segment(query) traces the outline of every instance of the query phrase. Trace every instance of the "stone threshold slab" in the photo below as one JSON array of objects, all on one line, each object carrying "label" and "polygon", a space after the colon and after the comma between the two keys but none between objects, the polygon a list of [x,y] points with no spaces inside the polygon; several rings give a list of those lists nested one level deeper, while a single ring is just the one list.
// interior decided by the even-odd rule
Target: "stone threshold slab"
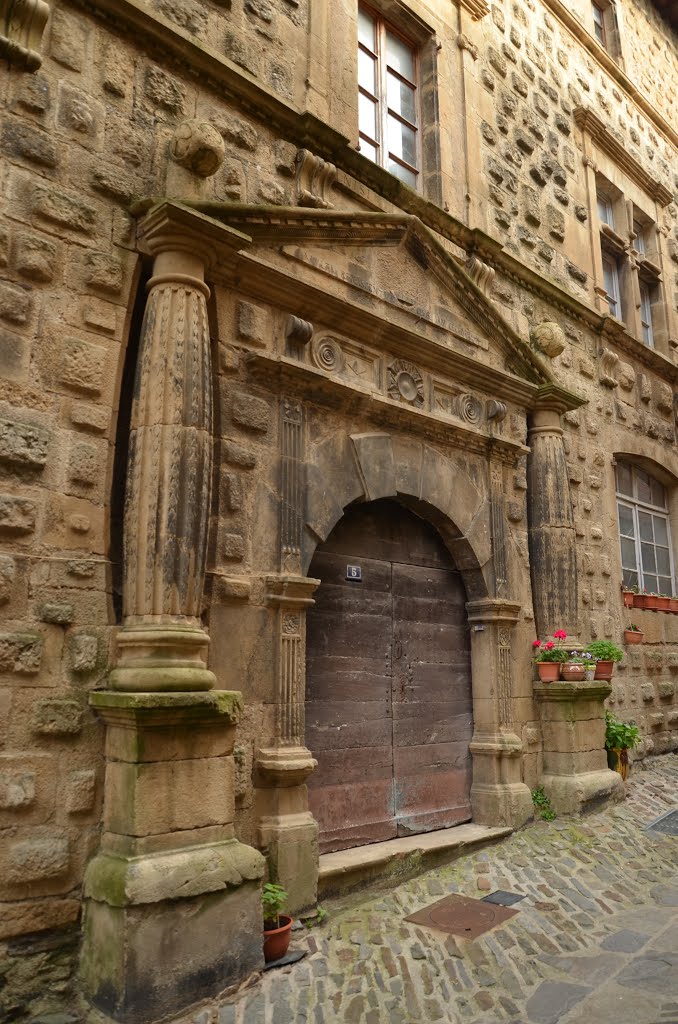
[{"label": "stone threshold slab", "polygon": [[319,898],[340,895],[369,884],[396,877],[403,880],[439,864],[446,863],[473,847],[496,841],[511,834],[514,829],[506,826],[494,827],[469,823],[448,828],[321,855],[319,859],[319,877],[318,882]]}]

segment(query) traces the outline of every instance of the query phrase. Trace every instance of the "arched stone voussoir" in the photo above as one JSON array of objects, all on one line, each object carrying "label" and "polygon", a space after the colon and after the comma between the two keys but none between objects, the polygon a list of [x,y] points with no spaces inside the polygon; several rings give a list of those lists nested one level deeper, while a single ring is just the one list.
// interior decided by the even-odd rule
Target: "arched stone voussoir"
[{"label": "arched stone voussoir", "polygon": [[474,561],[481,566],[485,565],[491,557],[491,538],[489,501],[478,489],[464,469],[457,463],[428,446],[424,446],[423,453],[420,495],[421,500],[442,512],[468,542],[474,554]]},{"label": "arched stone voussoir", "polygon": [[395,497],[397,492],[393,445],[392,438],[387,434],[366,433],[350,435],[363,484],[365,497],[369,501],[389,497]]},{"label": "arched stone voussoir", "polygon": [[318,542],[325,540],[344,512],[345,507],[355,501],[365,497],[365,491],[354,452],[354,446],[349,436],[342,434],[328,439],[310,450],[306,473],[306,522],[303,540],[302,562],[306,572]]}]

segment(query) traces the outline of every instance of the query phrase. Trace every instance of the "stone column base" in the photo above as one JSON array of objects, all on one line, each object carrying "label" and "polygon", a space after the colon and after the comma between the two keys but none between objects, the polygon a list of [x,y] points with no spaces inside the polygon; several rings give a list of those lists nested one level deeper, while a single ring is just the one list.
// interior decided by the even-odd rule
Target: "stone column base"
[{"label": "stone column base", "polygon": [[473,757],[473,783],[471,789],[473,820],[476,824],[505,825],[519,829],[533,817],[534,810],[530,790],[521,778],[522,745],[520,740],[515,734],[506,732],[487,735],[475,735],[469,748]]},{"label": "stone column base", "polygon": [[623,780],[618,773],[605,769],[576,775],[552,775],[544,774],[541,781],[545,793],[548,797],[552,807],[557,814],[580,813],[586,811],[593,811],[603,807],[609,801],[624,800],[625,790]]},{"label": "stone column base", "polygon": [[146,856],[125,858],[101,853],[89,864],[85,879],[84,943],[80,969],[83,989],[93,1005],[123,1024],[148,1024],[200,1000],[218,993],[262,966],[262,918],[259,883],[264,870],[264,859],[258,852],[234,840]]},{"label": "stone column base", "polygon": [[604,702],[611,692],[611,684],[606,681],[562,681],[550,683],[534,682],[534,694],[540,708],[543,742],[543,767],[542,786],[557,814],[580,813],[599,809],[610,800],[623,799],[625,790],[621,776],[608,769],[604,743],[605,731]]}]

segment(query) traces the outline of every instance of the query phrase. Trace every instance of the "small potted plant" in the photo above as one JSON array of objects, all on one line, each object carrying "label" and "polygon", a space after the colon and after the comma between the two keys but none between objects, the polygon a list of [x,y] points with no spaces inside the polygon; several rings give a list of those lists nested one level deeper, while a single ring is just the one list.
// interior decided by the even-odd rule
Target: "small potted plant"
[{"label": "small potted plant", "polygon": [[622,660],[624,653],[620,647],[610,641],[604,640],[596,640],[588,645],[587,651],[593,655],[596,661],[596,665],[595,680],[610,680],[612,676],[615,663]]},{"label": "small potted plant", "polygon": [[554,636],[558,643],[551,641],[543,642],[537,638],[532,644],[535,662],[537,666],[539,677],[542,682],[551,682],[559,680],[560,666],[568,659],[568,653],[561,647],[562,640],[566,638],[566,634],[562,631],[557,631]]},{"label": "small potted plant", "polygon": [[264,884],[262,892],[262,902],[264,922],[264,958],[267,963],[278,960],[285,956],[290,942],[293,919],[281,913],[287,902],[288,894],[280,885],[269,882]]},{"label": "small potted plant", "polygon": [[561,679],[569,681],[582,681],[585,677],[585,661],[582,654],[577,651],[571,651],[567,657],[567,660],[562,664],[560,669]]},{"label": "small potted plant", "polygon": [[624,628],[624,643],[628,645],[633,644],[639,644],[643,642],[644,638],[644,633],[637,624],[632,623]]},{"label": "small potted plant", "polygon": [[606,711],[605,747],[607,752],[608,767],[621,775],[624,780],[628,777],[630,766],[628,750],[633,748],[637,743],[639,738],[639,728],[634,724],[629,724],[619,720],[610,712]]},{"label": "small potted plant", "polygon": [[671,598],[669,595],[659,594],[657,597],[657,610],[666,611],[670,611],[671,602]]},{"label": "small potted plant", "polygon": [[637,587],[625,587],[622,583],[622,591],[624,607],[630,608],[634,607],[634,599],[637,593],[638,589]]},{"label": "small potted plant", "polygon": [[584,666],[584,676],[586,681],[595,681],[596,665],[595,657],[588,651],[582,651],[581,656]]}]

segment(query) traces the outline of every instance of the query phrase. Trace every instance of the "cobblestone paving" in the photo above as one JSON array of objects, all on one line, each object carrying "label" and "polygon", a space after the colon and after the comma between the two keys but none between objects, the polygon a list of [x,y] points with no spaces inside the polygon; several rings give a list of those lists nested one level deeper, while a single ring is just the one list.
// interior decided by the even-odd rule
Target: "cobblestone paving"
[{"label": "cobblestone paving", "polygon": [[[365,892],[328,907],[329,917],[322,926],[295,936],[295,947],[309,949],[308,957],[295,966],[266,972],[256,983],[222,1003],[214,1003],[181,1019],[181,1024],[408,1024],[439,1021],[445,1024],[600,1024],[678,1024],[678,838],[644,832],[644,826],[678,804],[678,755],[669,755],[635,765],[625,803],[593,816],[536,823],[497,845],[398,885],[386,893]],[[404,917],[452,892],[479,898],[497,889],[526,894],[515,916],[471,942],[405,922]]]}]

